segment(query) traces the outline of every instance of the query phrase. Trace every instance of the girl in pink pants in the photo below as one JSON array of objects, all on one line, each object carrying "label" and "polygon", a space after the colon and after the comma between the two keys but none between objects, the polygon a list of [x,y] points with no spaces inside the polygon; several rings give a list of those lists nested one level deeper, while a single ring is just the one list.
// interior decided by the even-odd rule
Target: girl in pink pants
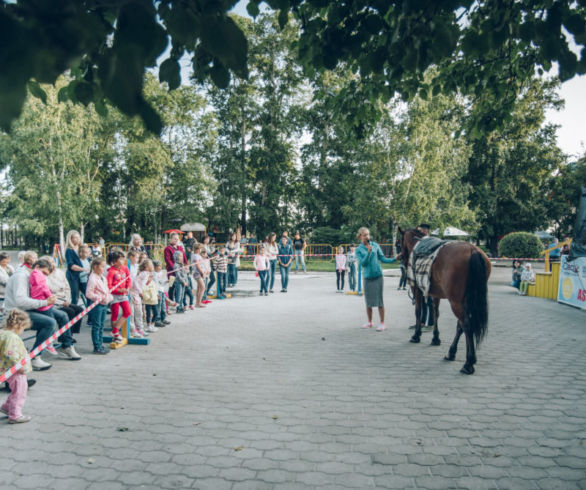
[{"label": "girl in pink pants", "polygon": [[[8,315],[4,329],[0,330],[0,374],[2,374],[28,355],[23,342],[20,336],[25,329],[30,328],[31,322],[27,314],[19,309],[13,309]],[[7,399],[0,409],[3,414],[7,415],[11,424],[22,423],[30,422],[31,417],[23,415],[22,410],[27,397],[28,386],[26,373],[32,370],[30,361],[29,361],[7,380],[11,392]]]}]

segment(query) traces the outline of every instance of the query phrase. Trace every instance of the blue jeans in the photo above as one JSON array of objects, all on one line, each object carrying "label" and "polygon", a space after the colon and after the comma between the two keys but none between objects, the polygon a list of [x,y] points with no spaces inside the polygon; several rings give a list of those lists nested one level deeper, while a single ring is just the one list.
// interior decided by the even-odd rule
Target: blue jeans
[{"label": "blue jeans", "polygon": [[280,271],[282,287],[283,290],[286,290],[288,286],[289,278],[289,272],[291,265],[285,267],[281,265],[280,266]]},{"label": "blue jeans", "polygon": [[262,271],[258,271],[261,284],[260,285],[260,292],[268,292],[268,275],[269,271],[267,270],[260,270]]},{"label": "blue jeans", "polygon": [[217,272],[217,279],[218,285],[217,287],[219,295],[223,295],[225,293],[226,287],[227,273],[223,272]]},{"label": "blue jeans", "polygon": [[103,330],[107,314],[108,306],[106,305],[98,304],[94,309],[90,311],[89,315],[92,325],[91,335],[94,351],[98,350],[102,347],[103,341]]},{"label": "blue jeans", "polygon": [[32,323],[31,329],[37,332],[35,342],[32,349],[34,349],[52,335],[57,329],[57,323],[54,317],[45,315],[36,311],[26,311]]},{"label": "blue jeans", "polygon": [[274,287],[275,278],[276,274],[276,267],[277,261],[276,259],[268,261],[270,262],[270,272],[269,285],[269,289],[272,291]]},{"label": "blue jeans", "polygon": [[[52,308],[54,316],[56,320],[59,327],[60,328],[69,322],[69,318],[67,313],[54,307]],[[60,336],[58,340],[62,345],[63,348],[69,348],[73,343],[73,339],[72,335],[71,328],[70,328]]]},{"label": "blue jeans", "polygon": [[71,294],[71,303],[75,305],[77,305],[79,301],[80,286],[80,282],[79,275],[68,278],[67,278],[70,286]]},{"label": "blue jeans", "polygon": [[188,288],[185,288],[183,304],[185,305],[183,306],[187,306],[187,299],[189,296],[189,305],[193,305],[194,303],[194,298],[193,293],[191,288],[187,287]]},{"label": "blue jeans", "polygon": [[304,259],[304,251],[302,250],[296,250],[294,251],[295,259],[295,265],[296,269],[294,270],[298,271],[299,260],[301,262],[303,271],[306,272],[306,267]]},{"label": "blue jeans", "polygon": [[349,286],[352,292],[356,290],[356,264],[354,263],[350,263],[349,265],[348,278]]},{"label": "blue jeans", "polygon": [[[67,324],[69,321],[69,317],[66,312],[60,310],[55,307],[50,308],[50,309],[42,311],[38,311],[37,313],[53,319],[57,322],[57,327],[60,328]],[[58,342],[61,342],[63,349],[71,346],[73,342],[71,328],[58,337]]]},{"label": "blue jeans", "polygon": [[163,292],[159,292],[158,295],[159,301],[157,307],[155,319],[156,322],[160,321],[161,322],[165,320],[166,318],[166,314],[165,295]]},{"label": "blue jeans", "polygon": [[237,284],[238,274],[238,270],[235,264],[228,264],[228,276],[227,281],[228,279],[228,285],[230,285],[234,286]]},{"label": "blue jeans", "polygon": [[173,285],[175,289],[175,303],[176,301],[178,305],[177,307],[177,311],[184,311],[183,302],[185,290],[185,285],[176,280]]},{"label": "blue jeans", "polygon": [[215,283],[216,281],[214,272],[213,269],[210,273],[206,287],[206,297],[208,293],[209,294],[212,287]]}]

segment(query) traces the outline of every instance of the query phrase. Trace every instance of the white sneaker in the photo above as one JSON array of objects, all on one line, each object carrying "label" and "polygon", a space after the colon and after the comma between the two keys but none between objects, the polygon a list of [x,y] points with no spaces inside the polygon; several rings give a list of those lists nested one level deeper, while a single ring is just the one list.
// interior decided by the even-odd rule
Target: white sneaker
[{"label": "white sneaker", "polygon": [[365,322],[367,323],[363,324],[362,328],[372,328],[373,325],[372,322]]},{"label": "white sneaker", "polygon": [[46,362],[39,357],[35,357],[31,362],[34,371],[41,371],[48,370],[53,365],[47,362]]},{"label": "white sneaker", "polygon": [[74,361],[81,360],[81,356],[76,352],[74,347],[73,345],[67,348],[60,348],[59,351],[62,356],[70,360]]},{"label": "white sneaker", "polygon": [[153,333],[158,331],[158,328],[152,325],[148,325],[145,330],[145,331],[149,333]]},{"label": "white sneaker", "polygon": [[386,327],[384,323],[379,323],[379,324],[376,329],[376,331],[381,332],[379,331],[383,331],[387,328]]}]

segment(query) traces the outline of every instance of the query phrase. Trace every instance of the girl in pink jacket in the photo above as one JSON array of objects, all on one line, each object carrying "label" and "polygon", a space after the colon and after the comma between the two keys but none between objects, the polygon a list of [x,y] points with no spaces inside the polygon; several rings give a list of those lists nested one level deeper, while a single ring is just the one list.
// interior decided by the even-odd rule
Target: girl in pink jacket
[{"label": "girl in pink jacket", "polygon": [[268,258],[265,254],[265,250],[264,247],[260,247],[258,252],[254,259],[254,267],[258,274],[261,282],[259,295],[263,295],[268,296],[268,271],[270,267],[270,263]]},{"label": "girl in pink jacket", "polygon": [[89,312],[92,328],[92,340],[94,348],[94,354],[104,355],[110,352],[103,345],[103,330],[109,303],[114,299],[109,290],[106,278],[104,276],[106,262],[103,258],[99,257],[93,260],[91,266],[91,272],[89,276],[86,291],[86,296],[90,301],[99,303]]},{"label": "girl in pink jacket", "polygon": [[[30,295],[31,298],[41,300],[45,300],[53,295],[46,281],[46,276],[50,275],[53,266],[45,259],[38,259],[33,265],[33,269],[29,277]],[[38,312],[53,317],[54,317],[52,310],[53,304],[44,306],[37,309]]]}]

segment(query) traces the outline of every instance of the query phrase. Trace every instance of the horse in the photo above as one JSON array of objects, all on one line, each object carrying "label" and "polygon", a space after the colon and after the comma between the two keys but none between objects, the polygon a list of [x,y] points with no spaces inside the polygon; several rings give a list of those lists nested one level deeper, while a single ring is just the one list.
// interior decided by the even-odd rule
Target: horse
[{"label": "horse", "polygon": [[[460,337],[464,332],[466,340],[466,361],[460,372],[470,375],[474,373],[476,360],[475,345],[478,346],[487,333],[488,321],[487,285],[491,270],[491,264],[487,256],[480,248],[463,241],[448,242],[440,248],[431,269],[431,282],[429,292],[434,301],[434,325],[432,345],[440,345],[438,325],[440,299],[447,299],[458,321],[456,334],[447,354],[444,359],[454,362]],[[407,268],[409,259],[418,242],[426,235],[417,229],[408,229],[404,231],[399,228],[402,238],[403,248],[402,261]],[[410,342],[419,344],[421,335],[421,306],[424,295],[417,285],[411,285],[415,300],[416,328]]]}]

